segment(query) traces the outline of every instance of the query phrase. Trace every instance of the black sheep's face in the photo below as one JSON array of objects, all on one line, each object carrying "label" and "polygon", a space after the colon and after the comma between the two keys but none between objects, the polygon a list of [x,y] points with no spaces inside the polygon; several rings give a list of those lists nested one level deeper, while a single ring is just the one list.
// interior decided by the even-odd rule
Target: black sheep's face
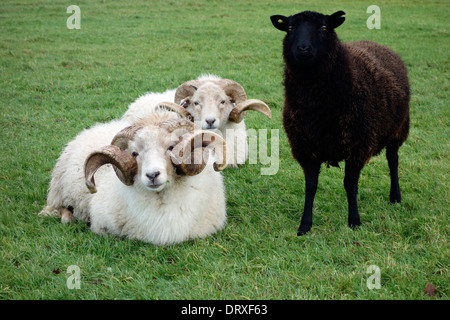
[{"label": "black sheep's face", "polygon": [[345,14],[342,10],[331,15],[325,15],[315,12],[305,11],[289,17],[278,15],[271,16],[271,20],[276,29],[287,32],[283,44],[283,53],[286,63],[294,67],[304,67],[313,66],[324,60],[330,50],[330,45],[334,45],[335,41],[331,39],[336,37],[334,30],[336,28],[344,22],[345,18],[340,16]]}]

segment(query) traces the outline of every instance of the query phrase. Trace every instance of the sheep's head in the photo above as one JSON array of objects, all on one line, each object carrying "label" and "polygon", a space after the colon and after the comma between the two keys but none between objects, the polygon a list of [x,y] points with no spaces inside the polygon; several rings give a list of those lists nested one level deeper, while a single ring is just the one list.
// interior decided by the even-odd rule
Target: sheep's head
[{"label": "sheep's head", "polygon": [[175,94],[175,103],[179,104],[185,107],[193,117],[195,122],[201,124],[201,127],[206,130],[215,129],[223,129],[226,123],[230,121],[237,123],[242,122],[246,110],[254,110],[262,113],[271,118],[271,110],[264,102],[254,99],[247,100],[243,87],[234,81],[226,79],[219,80],[195,80],[189,81],[179,86]]},{"label": "sheep's head", "polygon": [[339,11],[331,15],[326,15],[315,12],[305,11],[288,17],[280,15],[274,15],[270,17],[274,27],[286,33],[283,44],[283,55],[286,63],[291,66],[298,67],[313,66],[326,60],[325,58],[334,51],[337,44],[337,37],[334,29],[341,25],[345,19],[343,11]]},{"label": "sheep's head", "polygon": [[216,171],[222,171],[226,166],[226,148],[225,141],[217,134],[200,130],[195,124],[186,119],[174,119],[165,121],[157,125],[139,126],[131,126],[122,130],[115,136],[110,145],[104,147],[88,156],[85,163],[85,174],[86,184],[91,193],[96,193],[94,175],[98,168],[105,164],[112,164],[118,178],[126,185],[137,184],[151,191],[162,191],[168,184],[173,183],[177,175],[185,175],[192,176],[201,173],[207,164],[210,150],[215,152],[217,160],[213,165]]}]

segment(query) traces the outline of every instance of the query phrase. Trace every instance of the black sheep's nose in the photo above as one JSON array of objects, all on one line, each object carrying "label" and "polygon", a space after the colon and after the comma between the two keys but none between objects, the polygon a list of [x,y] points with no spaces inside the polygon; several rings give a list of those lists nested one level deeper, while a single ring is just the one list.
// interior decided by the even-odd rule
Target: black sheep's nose
[{"label": "black sheep's nose", "polygon": [[160,174],[160,172],[158,171],[154,171],[156,172],[148,173],[146,175],[150,180],[151,182],[155,182],[154,181]]},{"label": "black sheep's nose", "polygon": [[302,45],[298,45],[297,48],[300,53],[310,53],[312,49],[311,45],[307,45],[303,44]]}]

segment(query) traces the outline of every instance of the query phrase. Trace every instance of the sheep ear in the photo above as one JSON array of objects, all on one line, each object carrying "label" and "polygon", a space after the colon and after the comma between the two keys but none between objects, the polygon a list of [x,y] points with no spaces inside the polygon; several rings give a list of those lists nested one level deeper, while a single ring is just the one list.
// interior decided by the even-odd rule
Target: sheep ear
[{"label": "sheep ear", "polygon": [[273,26],[279,30],[287,32],[288,31],[289,23],[289,17],[288,17],[281,15],[272,15],[270,18],[273,25]]},{"label": "sheep ear", "polygon": [[343,11],[337,11],[331,15],[327,16],[328,22],[330,26],[334,29],[338,27],[345,21],[345,17],[341,17],[346,13]]},{"label": "sheep ear", "polygon": [[182,100],[181,99],[180,105],[185,108],[189,107],[189,106],[191,102],[189,97],[186,98]]}]

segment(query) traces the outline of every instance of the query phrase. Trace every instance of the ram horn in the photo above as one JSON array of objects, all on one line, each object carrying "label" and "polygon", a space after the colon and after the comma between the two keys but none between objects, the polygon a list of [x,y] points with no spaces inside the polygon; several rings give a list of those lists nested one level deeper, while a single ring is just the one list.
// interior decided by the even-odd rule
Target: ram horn
[{"label": "ram horn", "polygon": [[238,104],[246,100],[246,94],[244,88],[238,83],[232,80],[228,79],[223,79],[218,82],[218,83],[222,88],[225,91],[226,95],[230,97],[235,104]]},{"label": "ram horn", "polygon": [[251,110],[260,112],[267,116],[268,118],[272,118],[271,111],[269,107],[262,101],[257,99],[250,99],[242,102],[236,105],[232,110],[229,115],[229,120],[233,122],[238,123],[242,121],[244,117],[246,109],[247,110]]},{"label": "ram horn", "polygon": [[174,102],[180,105],[181,105],[182,100],[186,98],[191,97],[198,88],[200,86],[201,82],[196,80],[190,80],[180,85],[176,90],[175,95]]},{"label": "ram horn", "polygon": [[168,109],[169,111],[173,111],[192,121],[193,121],[193,117],[192,116],[185,108],[178,104],[173,102],[162,102],[158,104],[157,107]]},{"label": "ram horn", "polygon": [[196,175],[202,172],[208,162],[209,156],[209,151],[213,150],[216,156],[216,160],[213,164],[214,171],[221,171],[226,168],[226,144],[224,139],[218,134],[208,131],[199,131],[192,134],[187,134],[183,135],[181,141],[175,146],[170,155],[173,163],[179,174],[185,174],[191,176]]},{"label": "ram horn", "polygon": [[235,108],[233,108],[229,115],[229,120],[233,122],[238,123],[242,121],[244,117],[246,110],[252,110],[257,111],[262,113],[271,119],[271,110],[265,103],[260,100],[255,99],[251,99],[247,100],[246,94],[244,88],[238,83],[232,80],[226,79],[220,80],[220,85],[228,96],[233,100],[235,104]]},{"label": "ram horn", "polygon": [[184,119],[171,119],[163,122],[159,125],[160,127],[165,129],[170,133],[178,129],[185,129],[188,131],[192,131],[201,128],[195,124],[191,121]]},{"label": "ram horn", "polygon": [[113,145],[118,147],[122,150],[123,150],[127,149],[129,141],[133,139],[136,132],[143,128],[140,126],[128,126],[117,133],[113,139],[111,143],[111,145]]},{"label": "ram horn", "polygon": [[119,179],[126,185],[132,185],[134,181],[134,178],[137,173],[137,163],[134,157],[127,152],[123,151],[120,147],[113,145],[108,145],[90,154],[87,158],[84,165],[85,181],[87,187],[91,193],[96,193],[97,191],[94,178],[96,171],[102,166],[106,164],[112,164],[116,170],[115,171]]}]

